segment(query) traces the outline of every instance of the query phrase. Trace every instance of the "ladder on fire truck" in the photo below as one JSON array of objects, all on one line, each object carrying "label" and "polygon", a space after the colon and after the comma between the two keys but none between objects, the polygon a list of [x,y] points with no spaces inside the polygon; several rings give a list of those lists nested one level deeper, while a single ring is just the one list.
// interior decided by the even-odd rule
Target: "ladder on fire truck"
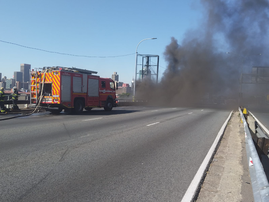
[{"label": "ladder on fire truck", "polygon": [[38,87],[37,83],[38,75],[38,71],[36,68],[34,72],[33,70],[31,73],[31,86],[30,90],[31,88],[30,95],[30,102],[31,106],[33,104],[37,104],[38,96],[37,98]]},{"label": "ladder on fire truck", "polygon": [[38,94],[39,88],[41,87],[40,85],[42,73],[42,68],[35,68],[35,70],[31,72],[31,83],[30,100],[30,104],[33,105],[31,104],[35,104],[37,105],[39,97]]},{"label": "ladder on fire truck", "polygon": [[75,72],[80,73],[93,75],[91,74],[97,74],[97,72],[95,71],[88,70],[79,68],[71,67],[65,67],[58,66],[54,67],[51,68],[61,69],[60,68],[65,71]]}]

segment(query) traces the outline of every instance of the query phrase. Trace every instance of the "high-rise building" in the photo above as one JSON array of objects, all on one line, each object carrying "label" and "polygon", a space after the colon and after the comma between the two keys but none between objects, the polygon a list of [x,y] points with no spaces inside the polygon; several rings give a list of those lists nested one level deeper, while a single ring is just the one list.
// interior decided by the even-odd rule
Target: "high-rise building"
[{"label": "high-rise building", "polygon": [[30,73],[31,65],[29,64],[21,64],[20,67],[20,69],[22,73],[22,82],[25,83],[30,82]]},{"label": "high-rise building", "polygon": [[16,71],[14,72],[14,76],[15,82],[19,81],[17,82],[22,82],[23,80],[22,79],[23,73],[18,71]]},{"label": "high-rise building", "polygon": [[0,73],[0,81],[2,81],[2,73]]},{"label": "high-rise building", "polygon": [[5,81],[6,85],[6,89],[8,90],[13,88],[15,85],[15,80],[13,79],[6,79]]},{"label": "high-rise building", "polygon": [[5,82],[5,81],[7,78],[5,75],[1,80],[1,82]]},{"label": "high-rise building", "polygon": [[117,72],[114,72],[112,75],[112,80],[115,80],[113,81],[118,82],[119,80],[119,74],[118,76]]},{"label": "high-rise building", "polygon": [[19,91],[22,87],[22,82],[16,81],[15,84],[16,87]]},{"label": "high-rise building", "polygon": [[6,84],[5,82],[4,82],[0,82],[0,89],[2,86],[5,90]]}]

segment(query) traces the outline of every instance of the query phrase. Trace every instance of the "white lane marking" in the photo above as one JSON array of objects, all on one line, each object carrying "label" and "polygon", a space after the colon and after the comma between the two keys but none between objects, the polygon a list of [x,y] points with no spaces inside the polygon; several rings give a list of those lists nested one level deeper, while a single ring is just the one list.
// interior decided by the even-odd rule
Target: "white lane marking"
[{"label": "white lane marking", "polygon": [[155,125],[161,122],[156,122],[151,124],[149,124],[145,126],[150,126]]},{"label": "white lane marking", "polygon": [[194,112],[191,112],[187,114],[192,114]]},{"label": "white lane marking", "polygon": [[201,111],[204,111],[202,108]]},{"label": "white lane marking", "polygon": [[91,136],[91,134],[86,134],[88,135],[81,136],[78,138],[83,138]]},{"label": "white lane marking", "polygon": [[209,164],[215,150],[220,140],[229,121],[233,112],[232,110],[230,114],[222,126],[219,132],[207,154],[199,168],[192,181],[184,195],[181,201],[182,202],[187,202],[192,201],[195,195],[199,185],[205,172],[207,167]]},{"label": "white lane marking", "polygon": [[156,112],[160,110],[158,110],[153,110],[150,112]]},{"label": "white lane marking", "polygon": [[98,118],[86,119],[82,121],[89,121],[102,119],[104,117],[100,117]]}]

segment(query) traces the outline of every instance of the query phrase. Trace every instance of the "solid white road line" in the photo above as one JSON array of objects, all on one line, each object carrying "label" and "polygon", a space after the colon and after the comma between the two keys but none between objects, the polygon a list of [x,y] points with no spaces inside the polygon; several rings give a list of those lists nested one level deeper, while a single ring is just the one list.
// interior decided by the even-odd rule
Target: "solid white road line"
[{"label": "solid white road line", "polygon": [[100,117],[98,118],[86,119],[82,121],[89,121],[102,119],[104,117]]},{"label": "solid white road line", "polygon": [[187,114],[192,114],[194,112],[191,112]]},{"label": "solid white road line", "polygon": [[222,126],[216,138],[206,156],[199,168],[197,172],[187,190],[184,195],[184,196],[181,201],[182,202],[188,202],[192,201],[195,195],[201,181],[207,168],[215,150],[223,134],[228,122],[230,119],[233,111],[232,111]]},{"label": "solid white road line", "polygon": [[155,125],[161,122],[156,122],[151,124],[149,124],[145,126],[150,126]]}]

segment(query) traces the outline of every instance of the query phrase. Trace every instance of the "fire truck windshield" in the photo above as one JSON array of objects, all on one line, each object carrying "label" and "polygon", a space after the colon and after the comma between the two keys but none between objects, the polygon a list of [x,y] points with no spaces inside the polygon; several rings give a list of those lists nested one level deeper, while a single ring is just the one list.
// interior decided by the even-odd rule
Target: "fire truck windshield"
[{"label": "fire truck windshield", "polygon": [[114,90],[115,90],[115,87],[114,82],[110,82],[110,88]]}]

